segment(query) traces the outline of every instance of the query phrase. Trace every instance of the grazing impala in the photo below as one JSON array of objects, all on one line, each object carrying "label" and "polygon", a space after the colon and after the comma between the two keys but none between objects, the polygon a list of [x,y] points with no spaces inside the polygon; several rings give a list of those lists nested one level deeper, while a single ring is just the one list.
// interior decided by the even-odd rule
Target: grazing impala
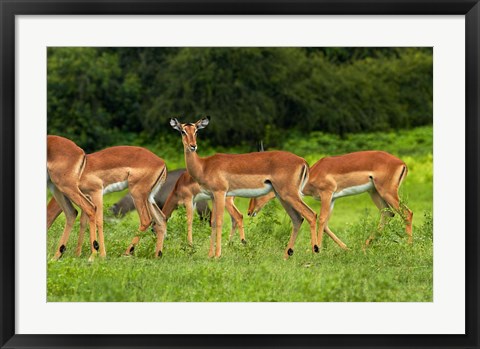
[{"label": "grazing impala", "polygon": [[[174,189],[177,182],[181,175],[187,171],[183,168],[170,171],[168,173],[166,181],[155,196],[155,200],[160,209],[164,206],[168,197]],[[135,209],[135,205],[131,196],[128,192],[123,198],[110,207],[110,211],[117,217],[124,217],[129,212]],[[210,221],[211,217],[211,212],[206,201],[197,201],[195,207],[197,212],[202,220]]]},{"label": "grazing impala", "polygon": [[[173,190],[178,178],[187,170],[183,169],[176,169],[178,170],[168,171],[167,178],[165,182],[155,196],[155,201],[158,207],[163,207],[168,197]],[[108,209],[117,217],[123,218],[128,212],[136,209],[132,196],[128,193],[122,198]],[[49,203],[47,209],[47,228],[48,230],[58,216],[62,213],[62,209],[54,198],[52,198]],[[198,201],[195,206],[197,212],[202,220],[210,221],[211,217],[211,212],[206,201]]]},{"label": "grazing impala", "polygon": [[[179,178],[176,183],[175,186],[166,200],[162,210],[165,215],[167,220],[170,218],[172,212],[176,209],[178,205],[185,205],[187,216],[187,239],[189,244],[193,246],[192,232],[193,216],[194,206],[198,203],[205,203],[206,201],[211,199],[210,196],[203,193],[200,186],[186,170]],[[225,207],[231,216],[232,224],[230,235],[230,242],[237,228],[240,233],[241,242],[245,244],[246,243],[243,225],[243,216],[234,204],[234,197],[226,197],[225,202]]]},{"label": "grazing impala", "polygon": [[[362,151],[339,156],[327,157],[320,160],[310,168],[310,179],[303,190],[304,194],[321,200],[321,206],[318,236],[318,241],[321,246],[323,230],[341,247],[346,249],[346,245],[335,236],[328,226],[328,221],[333,210],[334,203],[337,198],[368,192],[375,204],[381,212],[381,217],[379,228],[383,227],[386,216],[393,216],[392,212],[385,209],[389,208],[400,214],[406,224],[406,233],[408,237],[408,243],[412,243],[412,221],[413,213],[405,204],[401,203],[398,194],[398,190],[408,171],[405,163],[391,154],[381,151]],[[269,200],[273,199],[274,195],[268,194],[262,197],[252,199],[249,204],[248,215],[255,216],[258,212]],[[366,246],[375,238],[375,231],[366,241]]]},{"label": "grazing impala", "polygon": [[[47,206],[47,231],[58,216],[62,213],[62,209],[55,198],[56,197],[52,197]],[[77,212],[75,209],[75,216],[72,220],[66,213],[67,222],[70,227],[67,234],[62,235],[59,245],[53,258],[53,260],[58,260],[62,256],[66,249],[66,245],[68,241],[69,233],[70,232],[76,217]],[[81,255],[83,241],[84,237],[84,233],[89,222],[88,216],[82,210],[80,218],[80,226],[77,244],[77,246],[75,250],[75,254],[77,257]],[[96,250],[100,249],[98,243],[95,239],[92,245],[93,245]]]},{"label": "grazing impala", "polygon": [[318,252],[316,229],[316,214],[302,201],[300,193],[307,181],[309,172],[308,165],[305,160],[291,153],[282,151],[259,152],[244,154],[217,154],[208,157],[202,158],[197,155],[197,130],[205,128],[209,122],[209,118],[204,118],[194,123],[186,123],[182,124],[176,119],[170,119],[170,125],[181,133],[187,171],[199,183],[202,193],[211,197],[213,201],[213,213],[212,232],[210,242],[209,257],[221,257],[221,240],[223,217],[226,196],[253,197],[261,196],[274,191],[292,220],[293,226],[292,233],[284,257],[288,258],[292,254],[295,241],[304,218],[309,222],[311,234],[311,247],[314,252]]},{"label": "grazing impala", "polygon": [[[97,209],[93,219],[87,215],[90,225],[90,238],[93,248],[90,261],[96,256],[96,249],[100,249],[100,256],[106,256],[103,233],[103,194],[122,190],[128,187],[136,206],[140,219],[139,232],[145,231],[151,224],[153,218],[157,239],[155,255],[162,256],[163,242],[166,226],[165,216],[157,206],[153,198],[164,182],[167,174],[166,167],[164,161],[148,150],[140,147],[126,146],[115,146],[86,156],[84,168],[78,183],[80,190],[92,200]],[[55,254],[54,259],[60,258],[65,249],[69,231],[63,234],[60,241],[60,246]],[[139,239],[138,234],[132,241],[126,252],[128,254],[132,252]],[[98,228],[99,245],[96,241],[96,232]],[[83,236],[82,231],[79,237],[80,247]],[[83,229],[86,218],[81,219]],[[49,209],[54,209],[53,205],[49,203]],[[71,215],[66,218],[71,220]]]},{"label": "grazing impala", "polygon": [[[76,203],[95,225],[96,208],[94,204],[79,188],[79,181],[86,165],[86,156],[83,150],[70,140],[59,136],[47,135],[47,184],[55,199],[58,204],[65,213],[66,217],[66,222],[60,243],[55,254],[57,258],[64,252],[66,239],[67,239],[75,221],[77,213],[70,200]],[[92,255],[97,253],[98,245],[94,237],[90,242]]]}]

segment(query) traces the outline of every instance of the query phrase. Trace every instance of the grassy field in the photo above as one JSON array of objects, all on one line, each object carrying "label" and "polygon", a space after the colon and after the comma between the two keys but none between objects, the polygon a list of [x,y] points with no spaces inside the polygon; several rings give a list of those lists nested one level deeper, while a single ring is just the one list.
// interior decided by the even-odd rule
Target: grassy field
[{"label": "grassy field", "polygon": [[[207,258],[210,230],[209,226],[195,217],[194,226],[194,248],[187,247],[185,212],[183,208],[175,212],[168,223],[163,259],[153,259],[155,238],[150,232],[144,235],[133,257],[121,257],[138,227],[138,215],[132,211],[122,221],[109,216],[107,208],[123,196],[123,192],[105,196],[107,259],[88,263],[88,247],[85,242],[82,258],[73,257],[78,229],[78,221],[64,255],[57,263],[50,261],[63,228],[64,219],[62,214],[48,232],[47,247],[47,292],[49,302],[82,301],[147,301],[240,302],[249,301],[272,302],[366,302],[427,302],[433,300],[433,223],[432,218],[433,178],[432,127],[423,127],[414,130],[388,134],[371,134],[347,136],[343,139],[316,133],[306,137],[294,134],[285,144],[285,148],[305,157],[311,165],[322,157],[363,149],[383,149],[402,158],[409,166],[409,173],[401,188],[401,197],[414,212],[413,245],[407,245],[403,222],[396,216],[368,249],[363,249],[363,243],[378,223],[379,213],[367,194],[337,200],[329,227],[352,249],[345,252],[325,236],[321,254],[311,253],[307,224],[303,225],[296,243],[294,255],[286,262],[282,257],[291,232],[291,222],[277,201],[270,202],[255,219],[244,215],[247,245],[240,244],[238,234],[229,244],[230,218],[225,214],[222,259]],[[170,158],[164,155],[170,170],[182,166],[182,149],[179,141],[177,153],[169,150]],[[237,198],[236,205],[246,214],[248,199]],[[304,200],[318,213],[321,204],[308,197]],[[199,139],[199,153],[202,157],[213,149],[203,150]],[[149,147],[155,150],[161,146]],[[231,152],[242,151],[233,148]]]}]

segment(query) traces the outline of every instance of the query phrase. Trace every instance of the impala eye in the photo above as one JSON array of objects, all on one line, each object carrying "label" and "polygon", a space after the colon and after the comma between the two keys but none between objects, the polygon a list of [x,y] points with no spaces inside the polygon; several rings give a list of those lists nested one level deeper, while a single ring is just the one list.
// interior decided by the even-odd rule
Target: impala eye
[{"label": "impala eye", "polygon": [[184,135],[186,135],[186,132],[183,130],[180,132]]}]

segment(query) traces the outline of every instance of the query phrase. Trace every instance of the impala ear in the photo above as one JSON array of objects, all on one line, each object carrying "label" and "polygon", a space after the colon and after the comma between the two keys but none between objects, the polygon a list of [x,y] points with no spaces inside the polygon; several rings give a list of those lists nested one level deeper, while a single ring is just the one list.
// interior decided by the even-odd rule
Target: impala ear
[{"label": "impala ear", "polygon": [[180,132],[182,131],[182,127],[180,122],[175,118],[171,118],[170,121],[170,125],[176,130]]},{"label": "impala ear", "polygon": [[209,123],[209,118],[207,115],[207,117],[200,119],[202,120],[197,121],[195,125],[197,129],[202,129],[206,127]]}]

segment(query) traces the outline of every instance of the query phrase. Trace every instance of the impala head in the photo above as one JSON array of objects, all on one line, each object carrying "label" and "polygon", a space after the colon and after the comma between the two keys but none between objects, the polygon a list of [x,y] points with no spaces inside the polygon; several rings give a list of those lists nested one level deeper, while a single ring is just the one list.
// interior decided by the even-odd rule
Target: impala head
[{"label": "impala head", "polygon": [[194,153],[197,149],[196,137],[197,135],[197,130],[205,128],[209,123],[209,117],[205,117],[195,123],[187,123],[181,124],[176,118],[170,119],[170,125],[175,129],[181,133],[182,137],[182,142],[186,150]]}]

